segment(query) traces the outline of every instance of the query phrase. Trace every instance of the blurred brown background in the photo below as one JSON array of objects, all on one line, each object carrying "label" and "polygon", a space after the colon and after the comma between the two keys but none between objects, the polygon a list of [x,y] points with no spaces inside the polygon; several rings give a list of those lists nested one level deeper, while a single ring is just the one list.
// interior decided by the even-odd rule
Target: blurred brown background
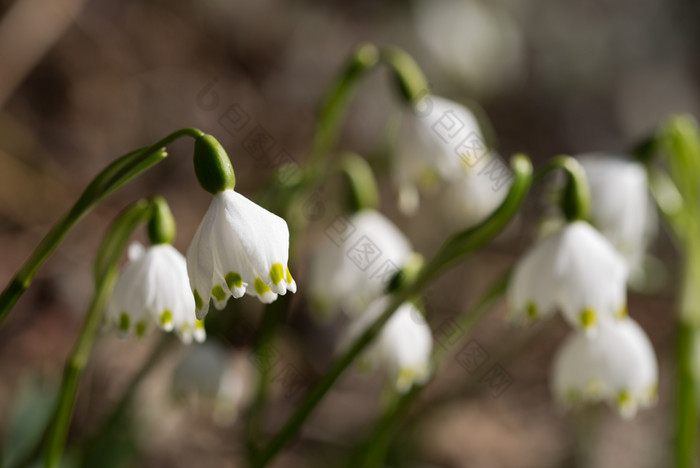
[{"label": "blurred brown background", "polygon": [[[275,140],[272,152],[286,151],[297,163],[304,161],[320,96],[355,45],[363,41],[399,45],[415,55],[436,93],[458,101],[473,100],[481,104],[496,130],[499,153],[525,152],[537,162],[557,154],[604,150],[623,152],[649,133],[668,112],[698,112],[700,62],[699,3],[688,0],[596,1],[513,0],[385,1],[154,1],[17,0],[0,2],[0,283],[5,284],[51,226],[66,211],[92,177],[115,157],[153,142],[181,126],[195,126],[218,137],[230,153],[238,178],[237,190],[251,197],[273,175],[274,166],[250,157],[241,146],[243,136],[218,122],[234,103]],[[668,265],[667,285],[652,295],[631,295],[629,311],[649,333],[661,364],[660,404],[627,423],[605,409],[578,418],[558,411],[546,387],[551,357],[569,329],[557,318],[533,331],[508,329],[502,302],[472,335],[490,356],[483,368],[470,374],[452,361],[413,409],[415,415],[397,437],[400,466],[483,467],[652,467],[666,464],[671,440],[671,364],[676,260],[663,233],[653,249]],[[69,235],[0,329],[0,431],[7,440],[7,421],[28,387],[55,385],[91,295],[90,262],[108,222],[131,200],[157,192],[166,196],[180,226],[176,246],[184,252],[210,199],[192,177],[190,142],[171,145],[169,159],[100,206]],[[240,425],[220,429],[193,407],[169,401],[170,372],[185,351],[181,346],[174,350],[147,380],[135,407],[128,466],[241,466]],[[303,437],[274,466],[329,466],[371,426],[381,397],[380,377],[352,374],[342,379],[306,427]],[[512,234],[449,273],[427,295],[435,327],[473,301],[489,280],[512,263],[527,245],[540,206],[535,196]],[[86,373],[75,416],[74,440],[95,427],[140,364],[153,337],[139,342],[103,335]],[[371,156],[378,149],[388,120],[401,106],[384,69],[363,82],[338,145]],[[304,292],[304,255],[294,267],[300,291],[277,345],[310,381],[328,364],[338,323],[319,327],[309,322]],[[384,209],[424,251],[430,251],[441,234],[397,214],[387,175],[382,173]],[[503,366],[513,383],[498,396],[478,381],[493,365]],[[267,426],[274,430],[298,400],[277,396]],[[220,312],[259,319],[260,305],[248,297]],[[246,339],[222,335],[229,348],[245,349]],[[330,214],[312,224],[316,236],[331,221]]]}]

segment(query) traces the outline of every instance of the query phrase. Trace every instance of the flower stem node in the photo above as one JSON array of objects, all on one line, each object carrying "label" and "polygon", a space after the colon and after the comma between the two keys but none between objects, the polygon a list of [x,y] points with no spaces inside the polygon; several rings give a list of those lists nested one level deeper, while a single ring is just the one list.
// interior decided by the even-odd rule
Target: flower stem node
[{"label": "flower stem node", "polygon": [[116,327],[123,336],[131,332],[142,337],[153,325],[167,332],[174,331],[184,343],[190,343],[193,339],[201,343],[206,337],[202,323],[195,318],[195,304],[189,288],[185,258],[171,244],[163,243],[144,248],[140,243],[134,243],[129,249],[129,262],[118,278],[112,295],[106,307],[106,321]]},{"label": "flower stem node", "polygon": [[234,170],[229,158],[226,152],[219,142],[211,135],[205,134],[196,138],[194,152],[194,166],[196,175],[199,182],[203,189],[215,195],[220,192],[230,189],[234,189],[236,180]]},{"label": "flower stem node", "polygon": [[268,211],[231,189],[225,189],[216,194],[187,251],[187,265],[197,317],[201,319],[208,313],[210,298],[217,309],[224,309],[229,297],[240,298],[246,293],[257,296],[263,303],[270,303],[288,291],[296,292],[296,284],[287,265],[289,253],[289,228],[283,219]]}]

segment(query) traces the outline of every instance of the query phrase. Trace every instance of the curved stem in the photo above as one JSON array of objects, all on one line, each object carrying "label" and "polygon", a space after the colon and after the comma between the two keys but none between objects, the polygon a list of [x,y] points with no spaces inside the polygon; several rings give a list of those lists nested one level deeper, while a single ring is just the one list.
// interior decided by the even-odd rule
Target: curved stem
[{"label": "curved stem", "polygon": [[561,208],[568,221],[583,220],[588,220],[590,212],[590,192],[585,171],[581,165],[576,159],[569,156],[561,155],[550,160],[541,168],[535,173],[534,182],[538,183],[546,176],[552,172],[560,169],[565,171],[568,177],[561,202]]},{"label": "curved stem", "polygon": [[[384,467],[384,457],[393,433],[398,426],[405,413],[405,409],[417,398],[425,386],[414,385],[409,392],[399,396],[378,421],[364,443],[360,445],[345,465],[349,468],[356,466],[371,467]],[[509,271],[496,279],[474,306],[462,312],[456,320],[453,328],[458,330],[465,335],[472,329],[491,307],[506,291],[511,272]],[[433,351],[433,361],[437,372],[446,359],[461,340],[451,338],[448,342],[444,342]]]},{"label": "curved stem", "polygon": [[[141,199],[129,207],[117,218],[108,231],[102,243],[100,251],[109,253],[108,258],[101,261],[107,266],[100,274],[96,275],[96,291],[82,327],[81,331],[65,365],[57,406],[47,430],[45,442],[45,467],[58,467],[65,442],[81,377],[90,355],[100,323],[101,315],[111,294],[117,276],[119,259],[128,241],[130,235],[137,226],[150,218],[152,211],[151,203]],[[108,245],[114,247],[104,248]]]},{"label": "curved stem", "polygon": [[327,372],[306,396],[279,432],[275,435],[251,466],[263,467],[295,436],[305,421],[339,377],[366,348],[380,332],[383,326],[402,303],[421,292],[425,286],[437,277],[442,270],[461,257],[483,246],[501,231],[518,210],[529,190],[532,178],[532,168],[528,158],[523,155],[515,155],[510,162],[514,173],[513,183],[506,198],[495,212],[482,223],[448,240],[443,247],[418,275],[415,280],[392,295],[388,307],[377,319],[355,342],[352,346],[335,361]]},{"label": "curved stem", "polygon": [[333,82],[324,95],[319,112],[308,162],[314,168],[332,149],[338,137],[343,120],[354,92],[361,78],[378,63],[379,54],[375,46],[371,44],[361,44],[353,52],[350,59],[341,73]]},{"label": "curved stem", "polygon": [[152,146],[132,152],[116,160],[95,177],[68,213],[56,223],[17,272],[0,295],[0,324],[4,320],[18,299],[29,286],[36,272],[54,251],[74,225],[99,203],[129,181],[150,168],[167,156],[163,147],[184,136],[200,136],[202,132],[193,128],[184,128],[167,136]]}]

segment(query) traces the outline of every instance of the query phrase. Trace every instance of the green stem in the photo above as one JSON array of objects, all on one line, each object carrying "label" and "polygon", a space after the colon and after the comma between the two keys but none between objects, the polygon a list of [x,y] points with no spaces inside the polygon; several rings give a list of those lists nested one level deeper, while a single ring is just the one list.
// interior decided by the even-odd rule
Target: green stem
[{"label": "green stem", "polygon": [[275,435],[251,466],[263,467],[296,435],[304,422],[320,402],[339,377],[376,337],[397,308],[408,299],[417,295],[443,270],[461,257],[483,246],[500,232],[519,209],[529,190],[532,178],[532,168],[528,159],[523,155],[515,155],[510,162],[514,173],[513,182],[506,198],[495,212],[482,223],[455,236],[447,241],[435,257],[430,261],[413,282],[393,295],[386,310],[356,341],[352,346],[333,363],[327,372],[306,396],[280,431]]},{"label": "green stem", "polygon": [[308,162],[311,168],[315,168],[328,154],[332,149],[337,139],[348,107],[355,90],[361,78],[378,63],[379,55],[377,48],[371,44],[361,44],[354,51],[344,69],[327,90],[322,100],[320,107]]},{"label": "green stem", "polygon": [[581,165],[576,159],[569,156],[561,155],[551,159],[541,168],[536,173],[534,177],[534,182],[538,183],[546,176],[552,172],[560,169],[565,171],[568,177],[561,201],[561,208],[568,221],[582,220],[589,220],[590,208],[590,191],[586,176],[585,171]]},{"label": "green stem", "polygon": [[[50,468],[58,466],[65,442],[81,377],[90,355],[101,320],[101,315],[111,294],[117,275],[120,255],[129,240],[129,236],[138,225],[149,220],[152,213],[152,204],[144,200],[140,200],[129,207],[117,218],[106,234],[99,251],[110,252],[109,258],[102,261],[102,265],[109,265],[96,278],[97,288],[88,312],[85,318],[81,332],[66,362],[57,405],[47,431],[45,442],[45,467]],[[107,245],[114,245],[116,248],[103,248]]]},{"label": "green stem", "polygon": [[200,136],[202,132],[193,128],[184,128],[167,136],[152,146],[132,152],[116,160],[96,176],[67,214],[57,222],[14,276],[0,295],[0,324],[4,320],[18,299],[29,286],[34,276],[43,263],[47,260],[73,226],[103,200],[135,177],[147,170],[167,156],[163,147],[184,136]]},{"label": "green stem", "polygon": [[677,337],[677,351],[676,388],[676,415],[675,452],[675,467],[680,468],[694,468],[696,456],[697,420],[696,416],[697,410],[695,399],[695,387],[692,363],[694,348],[693,343],[695,332],[693,327],[687,324],[679,323]]},{"label": "green stem", "polygon": [[[398,427],[405,413],[405,409],[414,401],[425,387],[416,385],[412,387],[410,391],[398,397],[395,401],[382,416],[364,443],[358,447],[345,465],[348,468],[357,466],[370,467],[384,467],[384,458],[393,434]],[[496,280],[474,306],[462,312],[456,320],[454,328],[461,331],[466,336],[497,300],[505,293],[510,276],[510,271]],[[450,338],[449,342],[443,343],[433,351],[433,360],[437,372],[454,349],[461,341]]]}]

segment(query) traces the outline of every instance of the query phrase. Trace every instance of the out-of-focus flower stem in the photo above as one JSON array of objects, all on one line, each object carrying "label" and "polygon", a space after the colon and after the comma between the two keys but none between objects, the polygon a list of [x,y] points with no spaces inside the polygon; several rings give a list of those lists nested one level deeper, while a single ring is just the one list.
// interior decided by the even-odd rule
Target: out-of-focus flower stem
[{"label": "out-of-focus flower stem", "polygon": [[0,295],[0,324],[4,320],[18,299],[29,286],[34,276],[43,263],[47,260],[73,226],[103,200],[131,180],[152,167],[167,156],[165,146],[184,136],[196,137],[204,133],[194,128],[183,128],[167,136],[151,146],[134,151],[123,156],[112,163],[96,176],[67,214],[53,226],[49,232],[15,275]]},{"label": "out-of-focus flower stem", "polygon": [[265,467],[297,433],[307,418],[313,411],[340,376],[376,337],[397,308],[405,301],[420,294],[422,290],[426,286],[448,267],[468,254],[483,246],[497,235],[518,211],[528,192],[532,181],[532,165],[525,155],[515,155],[511,161],[511,167],[513,171],[513,181],[508,194],[497,210],[488,218],[478,225],[448,239],[436,255],[417,276],[413,281],[393,294],[386,310],[355,342],[352,346],[335,361],[327,372],[317,383],[300,403],[296,410],[281,429],[264,448],[251,465],[255,467]]},{"label": "out-of-focus flower stem", "polygon": [[690,116],[678,115],[669,117],[661,126],[651,147],[663,151],[668,157],[669,177],[663,177],[663,173],[650,169],[653,194],[661,212],[672,229],[675,243],[683,263],[682,277],[678,309],[678,325],[676,355],[676,403],[674,455],[676,468],[692,468],[697,464],[698,410],[696,400],[697,382],[693,367],[696,349],[694,342],[700,329],[700,179],[700,132],[694,119]]},{"label": "out-of-focus flower stem", "polygon": [[103,311],[110,296],[117,277],[120,257],[129,240],[131,234],[137,226],[148,221],[152,215],[153,207],[151,201],[139,200],[124,210],[110,227],[100,247],[100,254],[95,263],[96,271],[100,272],[95,275],[96,289],[91,305],[83,323],[82,329],[66,362],[57,404],[47,430],[44,445],[45,467],[50,468],[59,466],[68,430],[81,377],[90,355],[99,327]]},{"label": "out-of-focus flower stem", "polygon": [[[405,414],[405,411],[421,392],[426,385],[415,385],[406,393],[398,396],[390,405],[376,424],[364,443],[357,448],[344,466],[349,468],[358,466],[369,467],[385,467],[385,456],[392,436]],[[490,309],[493,304],[505,293],[510,275],[510,270],[503,275],[497,278],[475,305],[463,311],[455,321],[454,328],[466,335]],[[443,343],[433,351],[433,365],[437,373],[441,366],[457,344],[462,344],[463,340],[452,340]]]}]

